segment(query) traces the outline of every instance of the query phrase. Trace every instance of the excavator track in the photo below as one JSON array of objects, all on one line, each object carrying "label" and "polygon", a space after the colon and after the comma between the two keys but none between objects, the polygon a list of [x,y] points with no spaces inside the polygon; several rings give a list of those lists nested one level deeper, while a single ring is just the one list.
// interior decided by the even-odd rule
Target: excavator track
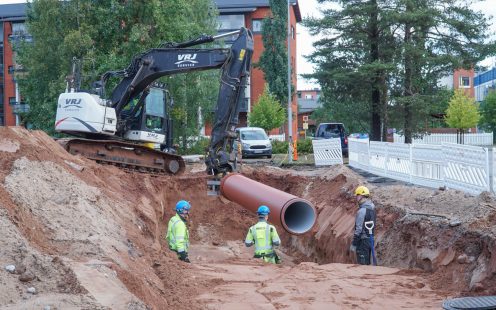
[{"label": "excavator track", "polygon": [[57,141],[70,153],[74,155],[80,155],[103,164],[115,165],[126,171],[136,171],[158,175],[179,175],[183,173],[185,169],[185,163],[181,156],[171,154],[151,149],[142,145],[113,140],[67,139],[69,140],[62,139]]}]

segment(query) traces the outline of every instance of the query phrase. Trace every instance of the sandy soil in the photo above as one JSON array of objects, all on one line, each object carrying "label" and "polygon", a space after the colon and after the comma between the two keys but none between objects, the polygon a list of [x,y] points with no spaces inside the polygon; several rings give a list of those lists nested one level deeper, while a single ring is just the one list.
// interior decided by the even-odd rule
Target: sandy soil
[{"label": "sandy soil", "polygon": [[[238,205],[206,196],[206,178],[201,165],[191,165],[183,176],[172,178],[125,172],[111,166],[101,166],[91,161],[70,155],[44,133],[0,127],[0,279],[0,309],[36,309],[49,306],[53,309],[250,309],[377,309],[418,309],[439,308],[445,297],[496,294],[495,200],[491,195],[470,196],[456,191],[428,189],[402,185],[386,186],[369,185],[379,212],[377,242],[378,257],[381,267],[354,266],[354,257],[348,251],[356,208],[352,198],[352,189],[366,180],[345,166],[300,171],[243,166],[242,174],[311,201],[318,210],[318,222],[313,231],[301,237],[290,236],[278,228],[284,243],[280,250],[284,263],[277,266],[262,264],[252,259],[252,249],[245,248],[242,243],[247,229],[256,218]],[[175,202],[180,199],[191,200],[193,207],[190,228],[192,241],[191,254],[192,264],[181,263],[167,248],[163,236]],[[17,266],[14,273],[7,272],[4,267],[11,264]],[[35,295],[27,292],[30,286],[36,289]]]}]

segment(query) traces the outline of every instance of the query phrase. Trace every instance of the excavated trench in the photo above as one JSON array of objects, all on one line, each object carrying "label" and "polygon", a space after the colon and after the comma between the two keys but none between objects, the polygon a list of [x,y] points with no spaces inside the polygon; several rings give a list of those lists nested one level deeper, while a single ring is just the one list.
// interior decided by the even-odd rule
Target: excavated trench
[{"label": "excavated trench", "polygon": [[[356,258],[348,251],[356,209],[352,194],[355,187],[366,182],[361,176],[344,166],[308,171],[285,170],[272,167],[241,167],[244,176],[310,201],[317,209],[317,223],[310,233],[294,237],[278,227],[282,242],[283,266],[266,266],[251,259],[252,250],[243,247],[246,230],[257,220],[254,215],[232,202],[206,195],[206,177],[201,166],[189,166],[185,175],[175,178],[149,176],[137,173],[126,173],[114,167],[103,167],[85,159],[70,155],[43,133],[14,128],[0,128],[0,232],[4,238],[0,239],[0,265],[16,264],[20,273],[9,274],[1,271],[0,306],[8,310],[49,304],[56,308],[165,309],[171,307],[182,309],[223,308],[230,298],[239,303],[249,303],[240,297],[253,291],[252,299],[263,298],[275,308],[312,304],[330,294],[337,300],[325,299],[325,305],[333,303],[343,308],[361,307],[372,301],[383,308],[404,306],[403,301],[416,294],[415,302],[432,301],[420,308],[429,308],[448,296],[496,295],[496,213],[494,197],[488,194],[470,196],[457,191],[442,191],[402,185],[376,186],[369,184],[378,212],[376,247],[379,265],[399,269],[361,269],[353,266]],[[178,262],[174,254],[168,250],[163,237],[175,203],[181,199],[189,200],[193,206],[190,228],[192,243],[190,254],[193,266]],[[365,298],[357,305],[349,286],[361,291],[364,279],[369,279],[372,291],[383,285],[377,297]],[[291,275],[299,281],[321,282],[323,291],[306,292],[300,287],[288,287]],[[31,296],[25,292],[28,285],[36,287],[39,293]],[[29,272],[34,278],[24,283],[18,279]],[[385,301],[397,295],[398,301]],[[412,309],[420,307],[412,301]]]}]

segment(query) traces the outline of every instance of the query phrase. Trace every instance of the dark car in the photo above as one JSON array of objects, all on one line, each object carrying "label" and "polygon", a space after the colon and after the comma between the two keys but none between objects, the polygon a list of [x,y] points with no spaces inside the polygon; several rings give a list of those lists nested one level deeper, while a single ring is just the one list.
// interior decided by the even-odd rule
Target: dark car
[{"label": "dark car", "polygon": [[315,136],[315,139],[322,139],[341,138],[341,144],[342,152],[344,156],[348,156],[348,141],[346,133],[346,129],[342,123],[320,123],[317,128]]}]

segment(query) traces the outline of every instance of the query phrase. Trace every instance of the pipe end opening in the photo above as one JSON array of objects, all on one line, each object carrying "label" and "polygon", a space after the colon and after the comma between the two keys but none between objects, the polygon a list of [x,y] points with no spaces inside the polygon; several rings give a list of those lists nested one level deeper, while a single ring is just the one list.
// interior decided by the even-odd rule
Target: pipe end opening
[{"label": "pipe end opening", "polygon": [[309,203],[305,201],[295,201],[288,206],[285,210],[283,217],[283,222],[285,227],[290,233],[295,234],[303,234],[309,231],[314,225],[316,221],[316,211],[314,207]]}]

